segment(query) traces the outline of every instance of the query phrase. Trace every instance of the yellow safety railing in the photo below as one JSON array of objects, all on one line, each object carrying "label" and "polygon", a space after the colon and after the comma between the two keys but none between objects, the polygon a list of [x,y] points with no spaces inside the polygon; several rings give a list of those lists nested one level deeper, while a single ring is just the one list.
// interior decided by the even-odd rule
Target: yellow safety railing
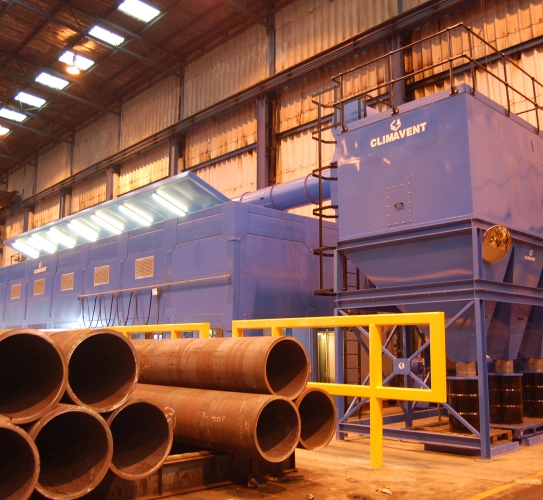
[{"label": "yellow safety railing", "polygon": [[[326,327],[343,328],[365,326],[369,328],[369,347],[370,369],[369,385],[364,385],[329,383],[309,383],[308,386],[321,388],[332,395],[370,398],[370,462],[372,467],[379,468],[383,466],[383,421],[382,400],[387,399],[441,403],[446,402],[446,374],[445,329],[444,313],[440,312],[421,313],[387,314],[293,318],[258,320],[241,320],[232,322],[232,337],[242,337],[244,330],[266,329],[271,328],[272,335],[281,336],[284,328],[319,328]],[[431,346],[430,353],[431,375],[431,389],[409,388],[383,386],[382,369],[382,326],[410,326],[429,325]]]},{"label": "yellow safety railing", "polygon": [[198,331],[200,338],[209,338],[210,328],[210,323],[183,323],[181,324],[169,324],[147,325],[121,326],[112,326],[107,328],[123,334],[123,335],[129,339],[131,333],[166,333],[171,332],[172,339],[180,339],[183,332],[189,332]]}]

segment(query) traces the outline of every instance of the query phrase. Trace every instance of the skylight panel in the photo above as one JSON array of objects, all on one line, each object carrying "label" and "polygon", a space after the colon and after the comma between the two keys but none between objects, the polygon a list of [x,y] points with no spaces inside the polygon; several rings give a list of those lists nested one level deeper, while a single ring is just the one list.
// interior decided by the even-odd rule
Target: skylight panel
[{"label": "skylight panel", "polygon": [[59,90],[61,90],[67,86],[69,82],[63,79],[56,77],[44,72],[42,72],[36,77],[35,81],[49,87]]},{"label": "skylight panel", "polygon": [[23,114],[4,107],[0,109],[0,116],[4,118],[18,122],[20,122],[24,121],[27,117],[27,116]]},{"label": "skylight panel", "polygon": [[0,127],[0,136],[2,136],[8,133],[9,132],[9,128],[8,128],[1,126]]},{"label": "skylight panel", "polygon": [[118,9],[127,14],[135,18],[144,22],[149,22],[160,14],[159,10],[139,0],[125,0],[119,5]]},{"label": "skylight panel", "polygon": [[20,92],[15,96],[15,100],[17,100],[20,102],[33,106],[37,107],[41,107],[46,101],[47,100],[32,95],[25,92]]},{"label": "skylight panel", "polygon": [[121,44],[124,40],[124,38],[118,35],[98,26],[94,26],[89,32],[89,34],[103,41],[112,45],[117,46]]},{"label": "skylight panel", "polygon": [[75,64],[76,67],[82,70],[86,70],[91,67],[95,63],[92,60],[78,54],[74,54],[74,52],[70,51],[66,51],[59,57],[59,61],[63,62],[69,65]]}]

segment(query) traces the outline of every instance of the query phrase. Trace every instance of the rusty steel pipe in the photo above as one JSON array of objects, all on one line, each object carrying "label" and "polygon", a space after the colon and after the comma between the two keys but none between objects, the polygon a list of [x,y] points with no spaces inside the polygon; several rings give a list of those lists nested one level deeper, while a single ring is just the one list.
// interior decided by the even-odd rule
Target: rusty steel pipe
[{"label": "rusty steel pipe", "polygon": [[143,399],[131,398],[106,418],[113,437],[113,455],[110,469],[113,473],[121,478],[134,481],[148,477],[160,468],[168,456],[173,442],[173,424],[161,407],[151,401]]},{"label": "rusty steel pipe", "polygon": [[100,413],[113,411],[124,403],[131,394],[135,387],[138,379],[139,371],[136,353],[131,343],[122,334],[106,329],[84,329],[49,333],[65,355],[68,366],[68,379],[65,402],[69,401],[81,406],[89,407]]},{"label": "rusty steel pipe", "polygon": [[246,392],[279,395],[293,400],[305,389],[310,373],[309,358],[302,344],[292,337],[264,337],[162,340],[141,340],[133,341],[140,363],[140,383],[240,392]]},{"label": "rusty steel pipe", "polygon": [[44,496],[51,499],[72,499],[79,498],[93,490],[101,481],[109,469],[113,452],[113,441],[111,432],[105,420],[96,412],[88,408],[72,405],[61,404],[31,426],[29,433],[34,440],[41,458],[41,469],[35,489]]},{"label": "rusty steel pipe", "polygon": [[0,330],[0,415],[7,417],[13,424],[25,424],[39,419],[58,403],[65,391],[67,380],[67,366],[64,357],[54,341],[39,331],[30,329]]},{"label": "rusty steel pipe", "polygon": [[0,417],[0,500],[27,500],[34,490],[39,475],[40,463],[38,451],[35,444],[28,434],[21,428],[12,424],[6,419]]},{"label": "rusty steel pipe", "polygon": [[300,434],[300,419],[295,405],[290,400],[278,396],[241,393],[138,384],[134,396],[151,400],[164,408],[170,407],[175,413],[174,439],[178,442],[200,447],[204,449],[222,451],[257,458],[262,458],[270,462],[280,462],[289,457],[296,447]]},{"label": "rusty steel pipe", "polygon": [[301,422],[301,433],[298,447],[310,450],[319,450],[326,446],[331,440],[336,430],[337,424],[337,410],[333,399],[326,391],[316,388],[309,388],[300,395],[295,401],[299,411]]}]

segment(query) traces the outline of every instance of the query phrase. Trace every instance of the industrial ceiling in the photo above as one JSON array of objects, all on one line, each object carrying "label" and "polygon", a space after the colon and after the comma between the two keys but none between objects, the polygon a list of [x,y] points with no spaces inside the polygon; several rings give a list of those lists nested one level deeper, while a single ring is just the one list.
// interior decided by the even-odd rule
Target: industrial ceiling
[{"label": "industrial ceiling", "polygon": [[[124,0],[0,0],[0,180],[6,181],[8,173],[23,165],[35,165],[39,152],[61,142],[72,142],[75,131],[97,117],[108,113],[119,114],[123,102],[141,92],[160,79],[173,75],[181,77],[185,65],[256,22],[267,26],[271,15],[290,0],[145,0],[160,12],[150,21],[140,20],[118,9]],[[74,75],[67,73],[69,65],[84,67],[87,58],[94,64]],[[100,30],[107,30],[105,42]],[[34,101],[33,96],[45,101]],[[48,83],[38,83],[36,78]]]}]

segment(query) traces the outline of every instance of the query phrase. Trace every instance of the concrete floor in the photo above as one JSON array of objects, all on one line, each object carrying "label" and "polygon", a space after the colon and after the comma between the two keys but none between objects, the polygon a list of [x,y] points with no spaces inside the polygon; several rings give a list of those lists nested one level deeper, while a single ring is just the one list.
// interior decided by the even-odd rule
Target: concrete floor
[{"label": "concrete floor", "polygon": [[270,478],[258,488],[251,488],[235,485],[173,497],[180,500],[210,500],[251,499],[263,498],[283,500],[355,500],[402,499],[477,500],[485,498],[496,500],[543,500],[543,444],[536,446],[521,446],[519,451],[490,460],[424,451],[422,444],[385,440],[384,456],[385,466],[381,469],[372,469],[369,464],[369,437],[355,436],[343,441],[333,441],[323,450],[316,452],[296,450],[297,472],[290,473],[282,480]]}]

